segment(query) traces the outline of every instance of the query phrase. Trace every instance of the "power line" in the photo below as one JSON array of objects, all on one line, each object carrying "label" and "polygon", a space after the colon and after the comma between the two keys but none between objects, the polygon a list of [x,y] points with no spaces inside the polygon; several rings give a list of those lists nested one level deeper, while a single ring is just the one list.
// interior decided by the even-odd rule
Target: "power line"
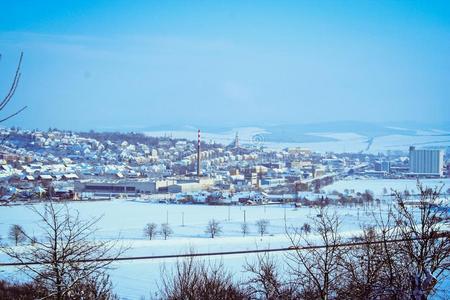
[{"label": "power line", "polygon": [[[332,247],[351,247],[369,245],[388,243],[395,243],[412,241],[425,240],[426,238],[419,237],[415,238],[407,238],[399,239],[364,242],[353,242],[327,245],[305,246],[293,246],[281,248],[265,249],[258,249],[234,251],[211,252],[178,254],[166,255],[140,256],[121,257],[113,258],[83,259],[85,260],[67,260],[64,262],[71,263],[105,262],[141,260],[154,260],[161,259],[184,258],[192,257],[215,256],[235,255],[244,254],[266,253],[290,251],[298,251],[329,248]],[[22,262],[0,263],[0,266],[22,266],[37,265],[52,264],[49,260],[48,262]],[[431,238],[435,239],[448,238],[450,234],[449,232],[443,232]]]}]

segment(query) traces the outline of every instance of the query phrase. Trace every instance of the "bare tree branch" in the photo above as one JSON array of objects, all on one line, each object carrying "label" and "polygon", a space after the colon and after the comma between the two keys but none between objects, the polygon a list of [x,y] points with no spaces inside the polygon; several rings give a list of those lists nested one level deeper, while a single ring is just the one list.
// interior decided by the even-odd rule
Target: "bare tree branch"
[{"label": "bare tree branch", "polygon": [[[13,80],[9,89],[6,95],[0,102],[0,111],[4,110],[5,108],[11,100],[15,93],[21,77],[21,69],[23,58],[23,52],[21,52],[18,64],[16,68],[15,74],[13,78]],[[7,116],[0,119],[0,123],[1,123],[17,115],[23,111],[28,107],[26,106],[23,107],[17,111]],[[1,59],[1,54],[0,57]]]}]

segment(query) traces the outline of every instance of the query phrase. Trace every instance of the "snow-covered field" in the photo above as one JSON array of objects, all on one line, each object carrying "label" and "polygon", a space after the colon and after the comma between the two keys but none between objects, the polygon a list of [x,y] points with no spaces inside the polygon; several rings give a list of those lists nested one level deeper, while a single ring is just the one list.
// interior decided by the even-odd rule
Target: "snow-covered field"
[{"label": "snow-covered field", "polygon": [[[94,202],[72,202],[68,204],[71,209],[78,210],[83,218],[103,216],[98,225],[97,238],[104,239],[120,238],[122,243],[130,248],[125,256],[177,254],[193,251],[204,252],[286,247],[289,243],[285,233],[285,225],[299,226],[315,217],[316,211],[310,208],[294,208],[290,206],[216,206],[160,204],[130,200],[114,200]],[[141,260],[115,263],[110,273],[117,293],[124,299],[138,299],[142,296],[150,298],[157,289],[157,283],[160,278],[160,270],[164,263],[170,268],[174,265],[174,260]],[[0,235],[6,237],[10,224],[21,224],[27,232],[34,232],[39,238],[39,231],[36,225],[36,217],[27,205],[0,206]],[[330,207],[330,211],[335,209],[342,220],[341,234],[349,237],[359,231],[360,225],[373,222],[371,213],[355,207]],[[406,184],[409,189],[413,189],[415,182],[402,180],[360,180],[338,182],[329,187],[330,190],[347,188],[378,191],[384,188],[404,188]],[[145,224],[151,222],[164,223],[168,220],[175,234],[166,241],[159,237],[151,241],[145,239],[142,232]],[[246,275],[241,271],[246,261],[256,259],[251,255],[233,255],[215,258],[219,260],[239,278]],[[206,225],[211,218],[218,220],[223,228],[223,234],[211,240],[204,231]],[[270,220],[269,235],[262,238],[256,232],[255,222],[262,218]],[[21,279],[21,275],[12,268],[2,268],[0,272],[0,276]],[[244,210],[247,221],[251,228],[251,235],[242,238],[240,227],[244,217]],[[8,259],[4,256],[0,255],[0,262]],[[426,181],[426,185],[435,184],[435,181]],[[450,181],[446,178],[445,183],[450,187]],[[181,226],[183,214],[185,226]],[[374,208],[385,210],[385,206]],[[39,208],[43,204],[34,204]]]},{"label": "snow-covered field", "polygon": [[[363,152],[375,154],[389,150],[395,150],[408,151],[410,145],[414,145],[418,147],[426,147],[430,146],[439,147],[450,147],[450,141],[449,132],[432,130],[424,131],[425,130],[417,131],[415,135],[401,134],[393,134],[373,137],[359,134],[352,132],[314,132],[306,133],[306,135],[331,138],[331,141],[291,143],[281,142],[267,142],[264,140],[265,134],[270,134],[270,131],[257,127],[242,127],[238,128],[234,128],[228,131],[219,133],[202,132],[202,139],[207,142],[214,141],[227,145],[234,140],[237,131],[242,144],[255,144],[269,148],[278,150],[290,147],[303,147],[308,148],[314,151],[323,153],[331,151],[338,152]],[[185,138],[191,140],[196,140],[197,136],[197,130],[193,127],[192,130],[154,131],[149,131],[145,133],[150,136],[171,136],[175,138]]]},{"label": "snow-covered field", "polygon": [[[98,225],[99,229],[98,234],[99,238],[113,239],[119,237],[124,245],[131,247],[125,254],[129,256],[175,254],[185,253],[193,250],[197,252],[206,252],[277,247],[287,247],[289,243],[284,233],[284,214],[288,225],[299,226],[306,222],[311,222],[310,218],[315,216],[315,209],[277,206],[264,207],[260,206],[245,207],[239,206],[170,205],[119,200],[101,202],[69,203],[70,208],[78,210],[83,218],[104,215]],[[150,290],[155,291],[163,260],[153,261],[134,261],[117,263],[111,272],[111,276],[117,291],[121,296],[130,299],[137,299],[141,296],[149,296]],[[1,222],[0,229],[2,236],[6,236],[10,224],[22,224],[27,232],[34,232],[39,236],[36,226],[36,218],[26,205],[0,207]],[[364,214],[361,208],[359,214],[357,208],[338,209],[344,220],[342,230],[348,235],[358,232],[358,223],[370,222],[369,216]],[[166,241],[160,237],[151,241],[145,239],[142,233],[144,225],[149,222],[154,222],[160,224],[166,222],[167,211],[169,222],[175,234]],[[220,258],[228,268],[239,274],[247,258],[252,260],[252,256],[234,255]],[[211,218],[219,220],[223,228],[222,236],[212,239],[204,232],[206,225]],[[269,235],[262,238],[258,236],[254,225],[257,220],[263,218],[270,220]],[[244,210],[252,232],[249,237],[241,237],[240,226],[243,221]],[[0,274],[2,276],[21,276],[8,270]],[[185,225],[181,226],[183,212]],[[175,260],[165,262],[172,266]],[[5,260],[5,256],[0,256],[1,261]],[[231,216],[228,221],[228,210]]]},{"label": "snow-covered field", "polygon": [[[238,128],[234,128],[228,131],[218,133],[206,132],[201,132],[202,141],[203,140],[207,142],[214,141],[222,144],[227,145],[233,142],[237,133],[241,141],[245,143],[249,143],[253,142],[255,136],[263,134],[268,133],[266,130],[258,127],[240,127]],[[173,138],[182,138],[190,140],[197,140],[197,128],[192,128],[191,130],[159,131],[151,131],[145,132],[146,135],[160,137],[169,136]]]},{"label": "snow-covered field", "polygon": [[[390,194],[391,190],[402,191],[407,190],[414,193],[417,193],[417,181],[414,179],[351,179],[349,180],[345,180],[337,181],[328,186],[324,187],[324,191],[331,192],[335,190],[342,193],[346,189],[355,191],[353,192],[363,192],[366,190],[371,190],[377,196],[382,196],[385,187]],[[422,179],[421,183],[425,186],[432,188],[443,186],[442,192],[446,192],[447,189],[450,188],[450,178],[442,178],[440,179]]]}]

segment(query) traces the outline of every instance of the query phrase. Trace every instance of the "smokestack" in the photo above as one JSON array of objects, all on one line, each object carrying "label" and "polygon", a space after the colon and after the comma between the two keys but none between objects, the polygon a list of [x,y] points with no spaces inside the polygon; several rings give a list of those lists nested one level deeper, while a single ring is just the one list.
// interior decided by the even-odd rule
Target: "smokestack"
[{"label": "smokestack", "polygon": [[198,137],[197,154],[197,177],[200,177],[201,175],[201,168],[200,170],[201,165],[201,161],[200,157],[201,153],[200,145],[201,145],[200,133],[200,129],[198,129]]}]

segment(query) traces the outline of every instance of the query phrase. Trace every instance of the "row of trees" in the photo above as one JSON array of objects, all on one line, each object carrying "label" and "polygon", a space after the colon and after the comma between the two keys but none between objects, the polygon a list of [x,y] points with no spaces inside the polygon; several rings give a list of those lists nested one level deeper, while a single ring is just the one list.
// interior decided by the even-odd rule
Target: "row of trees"
[{"label": "row of trees", "polygon": [[[173,234],[173,230],[168,223],[164,223],[159,226],[155,223],[149,223],[145,225],[143,232],[144,236],[151,240],[155,238],[159,235],[163,237],[165,240]],[[9,238],[16,246],[27,241],[32,245],[36,244],[37,238],[34,236],[28,236],[22,226],[17,224],[13,224],[10,228],[8,236]],[[219,221],[211,219],[206,227],[205,232],[207,234],[212,238],[216,237],[222,233],[222,227]],[[268,233],[268,226],[270,225],[270,221],[266,219],[259,219],[255,224],[257,228],[257,232],[262,236]],[[250,229],[248,223],[245,222],[241,224],[241,231],[244,236],[250,233]],[[309,226],[306,222],[303,227],[308,231]]]},{"label": "row of trees", "polygon": [[173,234],[173,231],[168,223],[164,223],[160,225],[160,230],[158,230],[158,225],[155,223],[148,223],[144,228],[143,233],[144,231],[144,236],[151,240],[157,236],[159,233],[165,240]]},{"label": "row of trees", "polygon": [[[220,224],[217,220],[213,219],[208,222],[208,225],[206,226],[205,233],[206,233],[212,238],[222,233],[222,228]],[[268,226],[270,225],[270,221],[266,219],[259,219],[261,220],[257,220],[255,224],[257,228],[257,232],[259,233],[261,237],[264,235],[268,233]],[[250,228],[247,222],[245,222],[241,224],[241,233],[245,236],[249,234],[250,232]]]},{"label": "row of trees", "polygon": [[[144,226],[143,232],[144,236],[151,240],[160,235],[166,240],[169,237],[173,234],[173,230],[168,223],[164,223],[160,225],[158,230],[158,224],[154,223],[149,223]],[[215,237],[220,235],[223,231],[221,223],[215,219],[211,219],[208,223],[205,229],[205,233],[211,238],[215,238]],[[266,219],[261,219],[256,221],[255,226],[256,224],[258,235],[259,233],[261,237],[268,233],[268,228],[270,224],[270,221]],[[250,227],[247,222],[241,223],[241,233],[245,236],[250,233]],[[305,226],[309,226],[306,223]]]}]

